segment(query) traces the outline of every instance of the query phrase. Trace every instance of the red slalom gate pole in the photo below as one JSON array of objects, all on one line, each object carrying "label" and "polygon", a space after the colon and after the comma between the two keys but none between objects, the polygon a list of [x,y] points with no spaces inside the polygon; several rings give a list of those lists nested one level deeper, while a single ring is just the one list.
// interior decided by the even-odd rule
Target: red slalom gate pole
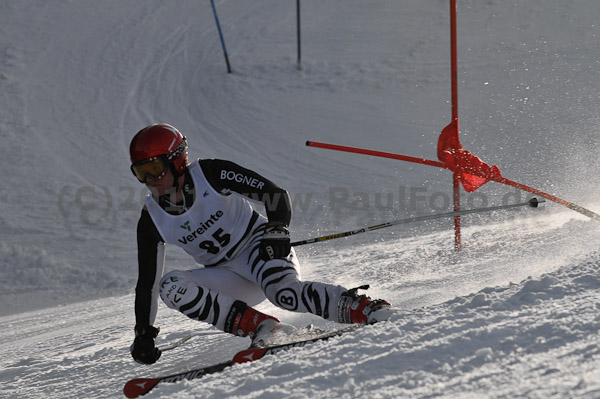
[{"label": "red slalom gate pole", "polygon": [[311,141],[306,141],[306,146],[326,149],[360,154],[405,161],[415,163],[422,164],[447,169],[449,168],[444,163],[430,160],[424,158],[420,158],[385,152],[352,147]]},{"label": "red slalom gate pole", "polygon": [[594,220],[600,221],[600,215],[594,212],[576,204],[562,199],[553,195],[544,192],[539,190],[514,181],[503,177],[496,179],[492,178],[491,180],[503,184],[517,188],[522,190],[528,192],[541,196],[551,201],[566,207],[574,211],[584,215]]},{"label": "red slalom gate pole", "polygon": [[[458,173],[453,173],[453,189],[454,211],[459,213],[461,209],[460,202],[460,181]],[[461,217],[458,213],[454,218],[455,247],[455,251],[460,251],[462,246],[461,235]]]},{"label": "red slalom gate pole", "polygon": [[456,30],[457,26],[456,15],[456,0],[450,0],[450,24],[451,46],[451,83],[452,105],[452,120],[458,120],[458,97],[457,90],[458,92],[457,75],[457,37]]},{"label": "red slalom gate pole", "polygon": [[[437,161],[391,153],[365,149],[311,141],[307,141],[306,145],[312,147],[373,156],[399,160],[426,165],[437,167],[450,170],[445,164]],[[542,191],[514,181],[504,177],[497,178],[491,177],[490,180],[528,192],[538,195],[548,200],[556,203],[588,217],[596,221],[600,221],[600,216],[596,213],[578,205]],[[468,173],[476,175],[476,171],[471,171]]]},{"label": "red slalom gate pole", "polygon": [[[451,87],[452,109],[452,120],[457,122],[456,123],[457,132],[459,132],[458,109],[458,98],[457,67],[457,35],[456,31],[457,26],[456,15],[456,0],[450,0],[450,25],[451,47]],[[457,212],[461,210],[460,201],[460,184],[459,174],[455,172],[453,174],[453,189],[454,211]],[[458,251],[461,249],[461,218],[458,214],[454,219],[455,243],[455,250]]]}]

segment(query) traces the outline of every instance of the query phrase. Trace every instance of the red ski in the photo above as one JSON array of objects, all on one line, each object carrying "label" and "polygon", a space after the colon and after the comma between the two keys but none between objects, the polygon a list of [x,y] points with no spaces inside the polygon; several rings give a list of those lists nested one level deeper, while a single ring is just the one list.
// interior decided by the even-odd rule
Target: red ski
[{"label": "red ski", "polygon": [[127,398],[136,398],[144,395],[151,391],[154,387],[160,383],[171,383],[199,378],[205,375],[219,372],[235,364],[250,362],[258,360],[265,356],[288,350],[292,348],[302,347],[315,342],[328,339],[349,332],[353,331],[363,326],[363,325],[354,324],[347,327],[319,335],[315,337],[267,347],[263,348],[251,348],[238,352],[231,360],[221,363],[184,372],[156,378],[138,378],[130,380],[125,384],[124,393]]}]

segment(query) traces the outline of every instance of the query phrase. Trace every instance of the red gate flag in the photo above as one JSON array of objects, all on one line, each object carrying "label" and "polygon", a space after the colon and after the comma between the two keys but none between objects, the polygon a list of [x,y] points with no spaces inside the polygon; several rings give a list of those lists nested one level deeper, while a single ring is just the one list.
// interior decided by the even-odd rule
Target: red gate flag
[{"label": "red gate flag", "polygon": [[497,165],[491,166],[484,162],[478,157],[473,155],[468,151],[463,148],[460,142],[458,132],[458,119],[454,119],[450,124],[443,129],[440,135],[438,143],[438,159],[448,167],[452,171],[458,174],[460,181],[467,192],[473,192],[492,179],[496,180],[502,177],[499,169]]}]

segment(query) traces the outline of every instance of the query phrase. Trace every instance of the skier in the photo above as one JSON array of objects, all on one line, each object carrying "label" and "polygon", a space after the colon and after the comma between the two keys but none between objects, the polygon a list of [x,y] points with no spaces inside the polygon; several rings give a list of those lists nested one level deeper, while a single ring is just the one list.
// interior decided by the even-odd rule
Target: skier
[{"label": "skier", "polygon": [[[299,263],[291,246],[288,228],[291,218],[291,202],[287,192],[262,176],[229,161],[213,159],[201,159],[188,164],[187,139],[175,128],[167,124],[153,124],[139,131],[130,143],[131,170],[140,182],[145,184],[151,192],[147,197],[137,227],[138,263],[139,271],[135,300],[135,338],[130,350],[135,361],[146,364],[156,363],[161,354],[155,342],[159,329],[154,327],[159,296],[169,308],[175,309],[192,319],[207,322],[224,331],[239,336],[250,336],[254,343],[267,344],[277,331],[287,329],[278,319],[252,308],[266,298],[278,307],[297,312],[308,312],[336,322],[369,324],[390,318],[391,304],[382,300],[373,300],[357,293],[358,288],[348,290],[341,286],[300,280]],[[165,243],[179,246],[204,267],[191,270],[176,270],[163,275],[165,256]],[[254,210],[248,199],[260,201],[265,205],[266,217]]]}]

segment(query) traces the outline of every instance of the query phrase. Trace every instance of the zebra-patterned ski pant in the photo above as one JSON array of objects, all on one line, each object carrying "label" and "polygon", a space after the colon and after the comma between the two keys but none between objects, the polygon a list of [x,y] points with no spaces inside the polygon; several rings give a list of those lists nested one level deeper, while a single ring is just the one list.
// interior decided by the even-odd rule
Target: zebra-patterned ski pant
[{"label": "zebra-patterned ski pant", "polygon": [[338,321],[338,304],[342,295],[347,289],[341,286],[300,280],[299,262],[293,249],[287,258],[264,261],[258,256],[261,232],[252,238],[250,243],[234,258],[213,267],[182,271],[173,271],[164,275],[160,282],[160,295],[165,304],[170,308],[178,310],[192,319],[208,322],[223,330],[225,326],[228,313],[233,303],[238,300],[245,302],[249,306],[254,306],[266,299],[281,308],[296,312],[308,312],[322,317],[328,320]]}]

